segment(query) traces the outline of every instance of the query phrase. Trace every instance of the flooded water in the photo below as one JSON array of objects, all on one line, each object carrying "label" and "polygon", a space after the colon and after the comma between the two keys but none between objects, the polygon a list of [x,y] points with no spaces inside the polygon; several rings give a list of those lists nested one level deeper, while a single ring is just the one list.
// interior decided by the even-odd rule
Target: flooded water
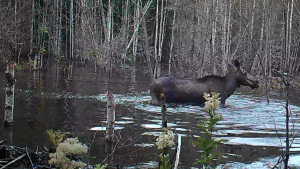
[{"label": "flooded water", "polygon": [[[48,69],[40,72],[27,72],[19,71],[15,74],[17,79],[15,96],[14,123],[13,128],[6,129],[1,126],[0,138],[7,139],[8,143],[19,146],[28,147],[35,150],[50,146],[50,144],[45,133],[47,129],[61,130],[68,133],[70,137],[77,137],[91,148],[85,161],[93,165],[105,160],[110,151],[105,148],[105,140],[106,98],[105,94],[108,89],[116,96],[116,140],[113,146],[116,151],[111,158],[115,166],[133,168],[137,166],[141,168],[150,168],[157,165],[157,157],[160,153],[155,145],[155,141],[161,130],[161,115],[159,106],[151,104],[151,98],[148,92],[150,80],[142,66],[136,67],[136,72],[124,67],[120,73],[114,73],[110,79],[105,73],[94,74],[94,68],[76,63],[73,64],[72,76],[68,76],[68,72],[63,70],[70,64],[62,63],[60,65],[54,64],[48,65]],[[224,155],[213,163],[216,168],[268,168],[277,162],[278,158],[283,152],[285,132],[285,103],[284,98],[274,94],[269,105],[261,94],[252,94],[241,92],[237,92],[227,99],[226,106],[217,111],[225,118],[217,127],[215,134],[218,139],[228,139],[227,143],[220,146],[219,149]],[[168,125],[176,134],[182,136],[182,147],[179,165],[183,168],[198,167],[195,163],[200,156],[200,151],[192,145],[192,141],[205,134],[197,126],[206,116],[201,107],[184,105],[172,105],[167,107],[168,115]],[[299,133],[300,129],[300,109],[299,100],[294,99],[290,108],[293,113],[291,119],[290,132]],[[295,154],[290,156],[290,164],[300,168],[300,155]],[[291,150],[300,153],[300,139],[298,135],[293,141]],[[4,88],[1,92],[0,117],[4,117]],[[175,147],[170,152],[172,159],[176,148]],[[0,78],[5,79],[3,71]],[[0,85],[5,86],[2,80]]]}]

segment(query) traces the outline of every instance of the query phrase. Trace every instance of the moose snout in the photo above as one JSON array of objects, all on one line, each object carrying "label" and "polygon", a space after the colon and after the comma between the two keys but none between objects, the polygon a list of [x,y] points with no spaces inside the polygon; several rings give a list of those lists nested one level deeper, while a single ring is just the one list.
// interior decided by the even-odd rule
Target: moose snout
[{"label": "moose snout", "polygon": [[250,86],[252,90],[253,89],[260,87],[259,86],[259,81],[252,81],[252,85]]}]

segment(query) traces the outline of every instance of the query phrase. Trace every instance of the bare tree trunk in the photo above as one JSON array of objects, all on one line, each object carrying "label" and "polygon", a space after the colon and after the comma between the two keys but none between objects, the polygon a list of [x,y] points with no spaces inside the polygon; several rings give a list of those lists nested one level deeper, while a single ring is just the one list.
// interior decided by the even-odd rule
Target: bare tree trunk
[{"label": "bare tree trunk", "polygon": [[[255,13],[254,11],[256,7],[256,0],[254,0],[253,3],[252,9],[251,12],[251,23],[249,33],[249,39],[248,50],[247,54],[248,52],[248,61],[252,56],[253,42],[253,38],[254,22],[254,17]],[[251,66],[250,64],[250,70],[251,70],[253,63],[253,61]]]},{"label": "bare tree trunk", "polygon": [[294,0],[292,0],[291,5],[290,13],[289,18],[289,27],[288,32],[289,30],[288,35],[288,45],[287,58],[288,56],[287,61],[288,64],[286,65],[290,68],[288,69],[290,74],[291,74],[293,70],[291,69],[293,68],[292,65],[291,50],[292,38],[291,36],[292,32],[292,24],[293,12]]},{"label": "bare tree trunk", "polygon": [[[182,41],[181,39],[183,34],[182,31],[182,25],[183,25],[181,21],[182,21],[183,17],[182,15],[183,11],[183,3],[184,3],[183,1],[179,1],[179,5],[180,9],[178,8],[179,9],[178,12],[178,21],[179,21],[177,25],[177,32],[179,33],[178,44],[178,60],[181,59],[182,59]],[[178,62],[178,67],[181,68],[182,68],[183,64],[182,66],[182,62]]]},{"label": "bare tree trunk", "polygon": [[112,5],[111,0],[109,0],[108,2],[108,6],[107,21],[107,27],[108,25],[107,32],[107,42],[111,43],[109,42],[111,42],[112,30]]},{"label": "bare tree trunk", "polygon": [[211,51],[212,55],[211,56],[210,63],[212,66],[212,71],[214,75],[217,73],[216,68],[216,63],[215,59],[216,55],[216,44],[215,46],[216,38],[216,23],[217,17],[216,13],[218,12],[217,9],[217,4],[218,4],[217,0],[212,0],[212,7],[213,11],[212,18],[212,22],[211,39]]},{"label": "bare tree trunk", "polygon": [[287,12],[285,14],[285,29],[284,31],[285,35],[284,39],[285,37],[284,47],[285,47],[284,51],[285,51],[284,57],[285,57],[284,63],[285,61],[284,67],[284,71],[288,72],[288,67],[289,55],[288,46],[289,38],[288,34],[289,36],[288,30],[289,32],[289,20],[290,6],[290,2],[288,2]]},{"label": "bare tree trunk", "polygon": [[61,47],[62,33],[61,28],[62,30],[62,1],[60,1],[59,8],[59,25],[58,29],[59,33],[57,34],[59,34],[58,39],[58,55],[60,58]]},{"label": "bare tree trunk", "polygon": [[210,53],[211,49],[210,48],[211,44],[210,39],[211,41],[211,27],[208,25],[211,25],[210,21],[211,21],[209,10],[209,0],[205,0],[204,2],[205,20],[204,25],[203,23],[204,29],[203,34],[204,51],[202,55],[202,59],[200,65],[200,70],[201,68],[199,75],[200,77],[204,76],[206,72],[204,68],[206,68],[205,66],[206,62],[210,62]]},{"label": "bare tree trunk", "polygon": [[163,0],[161,0],[161,10],[160,25],[159,38],[159,42],[158,61],[161,62],[162,54],[162,47],[164,38],[165,22],[166,14],[164,12],[164,4]]},{"label": "bare tree trunk", "polygon": [[69,36],[70,50],[70,58],[74,59],[73,58],[74,44],[74,13],[73,9],[74,10],[73,8],[74,4],[73,0],[71,0],[70,9],[70,36],[69,34],[70,38]]},{"label": "bare tree trunk", "polygon": [[151,58],[149,49],[150,49],[148,38],[147,27],[146,22],[146,18],[147,17],[143,16],[143,24],[144,32],[143,30],[144,35],[145,47],[144,46],[145,52],[147,63],[147,67],[150,72],[149,75],[150,73],[150,78],[152,81],[153,76],[152,72],[149,70],[153,70],[151,68]]},{"label": "bare tree trunk", "polygon": [[226,40],[227,36],[227,19],[228,21],[227,16],[227,4],[225,3],[226,4],[221,4],[223,5],[222,8],[224,12],[223,11],[222,20],[222,24],[223,22],[222,29],[223,29],[222,40],[221,46],[222,50],[222,75],[225,75],[227,70],[226,62],[228,61],[226,48],[227,45],[226,44],[227,38]]},{"label": "bare tree trunk", "polygon": [[[133,33],[133,35],[130,40],[129,43],[128,43],[126,48],[124,54],[125,55],[131,44],[134,40],[134,37],[138,35],[137,34],[139,29],[140,24],[142,20],[139,20],[137,23],[136,27]],[[142,11],[143,11],[141,16],[139,16],[139,18],[143,18],[149,8],[151,4],[152,0],[149,0],[145,6],[144,7]]]},{"label": "bare tree trunk", "polygon": [[191,31],[192,31],[191,34],[191,47],[190,54],[186,57],[189,57],[189,61],[190,69],[189,67],[190,72],[188,73],[193,74],[194,74],[194,62],[195,48],[196,34],[197,34],[196,30],[197,24],[197,15],[196,6],[192,7],[194,8],[193,11],[194,9],[194,14],[192,22]]},{"label": "bare tree trunk", "polygon": [[[139,10],[140,8],[139,1],[137,1],[136,8],[134,16],[134,30],[137,29],[138,25],[139,27],[140,17],[140,10]],[[134,66],[136,62],[137,48],[138,38],[138,34],[134,34],[133,37],[134,38],[133,42],[134,40],[133,45],[133,52]]]},{"label": "bare tree trunk", "polygon": [[125,28],[125,39],[128,39],[129,35],[128,36],[129,24],[129,11],[128,13],[129,9],[129,0],[126,0],[125,11],[124,15],[125,19],[124,18],[125,22],[124,24]]},{"label": "bare tree trunk", "polygon": [[271,23],[271,17],[270,19],[271,14],[269,9],[267,13],[268,15],[268,17],[266,27],[266,52],[265,69],[265,73],[269,78],[267,79],[271,79],[272,73],[271,75],[272,71],[272,66],[271,68],[272,64],[272,56],[271,52],[272,50],[272,46],[270,40]]},{"label": "bare tree trunk", "polygon": [[159,0],[157,0],[156,13],[156,23],[155,21],[156,26],[155,33],[155,42],[154,46],[155,50],[155,59],[157,64],[159,62],[158,55],[158,51],[157,47],[158,41],[158,33],[159,29],[158,31],[159,25],[158,27],[159,21]]},{"label": "bare tree trunk", "polygon": [[35,14],[34,10],[35,12],[34,8],[34,6],[35,8],[34,3],[36,1],[32,0],[32,7],[31,12],[32,10],[32,17],[31,15],[32,19],[31,18],[32,21],[31,30],[30,45],[30,54],[32,54],[33,45],[34,33],[35,18]]},{"label": "bare tree trunk", "polygon": [[106,43],[108,40],[108,30],[107,23],[105,19],[104,8],[103,9],[103,4],[102,0],[101,0],[100,4],[101,2],[101,12],[102,18],[101,16],[102,23],[104,30],[104,37]]},{"label": "bare tree trunk", "polygon": [[231,44],[231,31],[232,25],[231,20],[232,4],[232,0],[229,0],[229,7],[228,16],[227,27],[227,31],[226,46],[226,54],[228,60],[230,56],[229,56]]},{"label": "bare tree trunk", "polygon": [[[261,59],[265,58],[265,55],[263,53],[263,42],[265,25],[266,11],[266,0],[263,0],[263,11],[262,24],[261,28],[260,41],[259,54],[262,58]],[[259,64],[257,63],[257,67],[260,67],[258,66]],[[266,71],[263,73],[266,74]],[[257,59],[259,58],[257,57],[256,57]],[[267,65],[264,66],[267,67]],[[263,69],[262,71],[264,71]],[[255,60],[254,61],[255,63]]]},{"label": "bare tree trunk", "polygon": [[[265,6],[266,8],[265,1],[267,0],[263,0],[263,11],[262,22],[260,36],[259,54],[260,56],[265,57],[261,54],[263,54],[262,50],[263,46],[263,43],[262,43],[264,35],[265,19]],[[254,69],[257,69],[259,66],[258,67],[259,63],[258,65],[259,60],[258,55],[256,55],[253,62],[252,69],[250,70],[254,71]],[[258,73],[258,70],[256,70],[257,71]],[[263,59],[262,57],[261,59]],[[262,71],[264,71],[263,69]]]},{"label": "bare tree trunk", "polygon": [[175,5],[173,18],[172,27],[172,33],[171,37],[172,35],[171,39],[170,50],[169,65],[169,74],[171,74],[171,68],[172,56],[173,52],[174,40],[174,34],[176,19],[176,15],[177,9],[176,11],[177,7],[177,2],[178,1],[174,0],[174,5]]},{"label": "bare tree trunk", "polygon": [[[80,17],[81,21],[81,30],[83,35],[87,34],[86,33],[86,32],[87,23],[85,22],[87,22],[85,18],[88,18],[84,16],[86,15],[85,9],[86,11],[86,2],[87,1],[83,0],[81,2],[81,19]],[[85,51],[87,44],[86,46],[86,42],[85,40],[81,43],[83,43],[82,46],[82,54],[81,52],[82,56],[84,51]],[[106,35],[105,36],[106,38]]]}]

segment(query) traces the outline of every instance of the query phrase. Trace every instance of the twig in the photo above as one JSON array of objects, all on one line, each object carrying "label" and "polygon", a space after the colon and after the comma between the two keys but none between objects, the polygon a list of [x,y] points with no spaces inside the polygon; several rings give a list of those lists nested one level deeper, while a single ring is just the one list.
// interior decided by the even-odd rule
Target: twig
[{"label": "twig", "polygon": [[138,152],[145,149],[146,148],[140,148],[142,149],[135,150],[129,153],[127,153],[118,157],[114,158],[114,160],[121,158],[128,155],[132,154],[136,152]]},{"label": "twig", "polygon": [[24,157],[26,154],[24,154],[22,155],[8,163],[2,167],[0,169],[4,169],[10,165]]},{"label": "twig", "polygon": [[117,148],[119,141],[120,143],[121,137],[121,136],[120,134],[120,139],[116,139],[118,140],[115,147],[114,148],[111,154],[110,154],[100,163],[103,164],[104,164],[105,161],[109,159],[108,158],[114,154],[114,153],[123,148],[133,144],[139,140],[141,139],[141,137],[136,140],[128,145],[126,145],[124,146],[125,143],[128,143],[126,142],[133,139],[131,138],[141,130],[140,128],[137,132],[136,132],[130,137],[126,140],[118,147]]},{"label": "twig", "polygon": [[28,148],[26,146],[26,153],[30,161],[31,165],[33,169],[35,168],[30,157],[28,152]]},{"label": "twig", "polygon": [[0,145],[5,141],[7,141],[5,139],[0,141]]},{"label": "twig", "polygon": [[272,71],[278,73],[278,74],[286,76],[300,80],[300,77],[299,77],[292,75],[289,74],[285,72],[278,71],[274,69],[272,69]]}]

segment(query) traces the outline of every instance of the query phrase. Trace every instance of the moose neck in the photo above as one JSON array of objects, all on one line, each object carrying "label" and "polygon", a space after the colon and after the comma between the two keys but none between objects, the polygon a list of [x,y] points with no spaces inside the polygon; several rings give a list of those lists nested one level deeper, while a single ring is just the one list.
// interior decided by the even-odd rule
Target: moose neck
[{"label": "moose neck", "polygon": [[229,95],[233,94],[235,90],[239,87],[238,81],[236,79],[236,75],[235,73],[237,72],[229,72],[227,75],[223,76],[224,80],[226,83],[226,89]]}]

